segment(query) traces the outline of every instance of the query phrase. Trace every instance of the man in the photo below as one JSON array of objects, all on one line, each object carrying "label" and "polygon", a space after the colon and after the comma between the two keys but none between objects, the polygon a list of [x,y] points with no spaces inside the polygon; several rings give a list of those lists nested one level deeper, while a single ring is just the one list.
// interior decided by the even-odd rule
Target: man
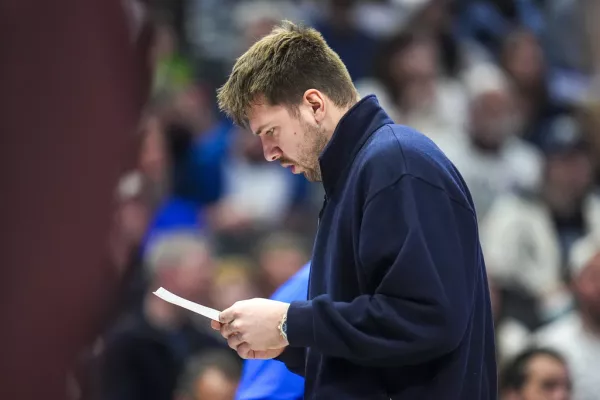
[{"label": "man", "polygon": [[[271,360],[246,360],[242,376],[235,400],[293,400],[303,398],[304,380],[300,376],[288,371],[282,363]],[[273,294],[272,299],[277,301],[288,302],[306,300],[310,271],[310,263],[308,263],[295,274]]]},{"label": "man", "polygon": [[288,303],[264,299],[244,300],[221,312],[220,323],[212,323],[243,358],[279,358],[292,370],[305,376],[305,397],[313,399],[496,399],[496,375],[494,334],[486,272],[478,237],[477,221],[471,196],[459,173],[430,139],[407,127],[395,125],[372,95],[360,100],[344,64],[316,31],[286,22],[255,44],[238,59],[227,82],[218,92],[220,106],[238,124],[245,125],[261,139],[265,157],[313,181],[322,181],[326,194],[312,256],[308,300]]},{"label": "man", "polygon": [[507,365],[504,370],[501,388],[503,399],[510,400],[569,400],[571,396],[571,383],[566,363],[562,356],[552,350],[544,348],[524,350]]},{"label": "man", "polygon": [[600,238],[591,234],[575,242],[569,254],[569,264],[571,277],[570,286],[576,302],[576,307],[573,311],[558,318],[535,333],[535,340],[538,345],[552,348],[560,352],[567,361],[573,377],[573,398],[579,400],[590,400],[597,399],[600,391],[600,381],[597,376],[600,368]]},{"label": "man", "polygon": [[191,355],[222,348],[229,352],[220,338],[208,329],[202,330],[189,319],[190,313],[153,295],[152,291],[162,286],[182,296],[206,304],[214,268],[211,252],[206,242],[193,231],[170,231],[155,237],[150,243],[144,260],[149,286],[144,298],[141,312],[135,311],[123,318],[107,336],[104,353],[102,358],[101,385],[102,398],[115,400],[156,399],[172,400],[177,383]]},{"label": "man", "polygon": [[[528,298],[536,300],[531,305],[517,309],[523,320],[532,329],[538,328],[540,322],[548,322],[567,311],[572,297],[570,288],[565,285],[569,278],[568,257],[574,242],[589,234],[600,235],[600,197],[593,189],[593,163],[581,127],[571,116],[561,116],[554,120],[547,131],[543,144],[544,160],[542,181],[537,191],[526,191],[508,192],[498,197],[480,225],[480,234],[489,274],[512,294],[512,298]],[[528,307],[531,312],[523,313]]]},{"label": "man", "polygon": [[442,139],[436,142],[461,173],[471,192],[479,219],[482,222],[497,196],[516,189],[524,189],[530,191],[536,190],[541,177],[542,165],[542,156],[533,146],[519,137],[521,123],[515,96],[510,86],[510,82],[502,71],[493,64],[479,63],[469,69],[465,79],[469,101],[468,114],[469,118],[468,129],[464,139],[455,135],[444,135]]}]

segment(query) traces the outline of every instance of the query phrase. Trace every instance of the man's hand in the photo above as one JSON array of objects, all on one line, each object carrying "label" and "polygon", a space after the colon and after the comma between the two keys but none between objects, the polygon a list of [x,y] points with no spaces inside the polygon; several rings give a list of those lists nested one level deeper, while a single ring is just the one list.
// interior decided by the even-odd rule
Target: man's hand
[{"label": "man's hand", "polygon": [[237,352],[240,357],[244,359],[272,359],[278,356],[283,352],[285,348],[276,349],[260,351],[261,350],[250,350],[249,346],[246,342],[237,347]]},{"label": "man's hand", "polygon": [[264,299],[253,299],[236,302],[233,306],[220,313],[220,323],[212,320],[211,325],[215,330],[219,330],[227,340],[230,347],[236,350],[241,358],[258,358],[263,359],[277,357],[288,344],[287,340],[281,335],[279,327],[283,317],[287,312],[290,304],[277,301]]}]

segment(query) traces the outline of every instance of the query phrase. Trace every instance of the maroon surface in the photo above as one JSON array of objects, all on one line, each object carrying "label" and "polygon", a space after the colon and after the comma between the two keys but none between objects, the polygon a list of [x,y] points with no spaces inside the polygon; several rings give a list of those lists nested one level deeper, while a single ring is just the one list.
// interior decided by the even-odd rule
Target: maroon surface
[{"label": "maroon surface", "polygon": [[0,5],[0,223],[0,266],[0,399],[65,399],[66,371],[81,348],[95,337],[105,320],[114,299],[120,276],[119,269],[108,260],[107,239],[114,207],[113,194],[118,177],[134,160],[136,125],[147,89],[147,77],[144,35],[133,45],[126,15],[119,0],[1,0]]}]

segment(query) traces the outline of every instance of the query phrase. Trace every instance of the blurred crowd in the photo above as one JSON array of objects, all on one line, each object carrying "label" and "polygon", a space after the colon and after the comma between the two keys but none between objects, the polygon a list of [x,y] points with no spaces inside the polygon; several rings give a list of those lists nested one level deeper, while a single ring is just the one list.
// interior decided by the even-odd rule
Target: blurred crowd
[{"label": "blurred crowd", "polygon": [[139,123],[140,150],[137,169],[124,175],[114,196],[120,205],[115,218],[126,237],[115,240],[116,252],[126,258],[131,245],[138,249],[126,276],[127,286],[119,315],[82,358],[72,377],[72,397],[111,400],[130,399],[217,400],[234,398],[243,363],[202,317],[196,317],[153,296],[152,291],[162,286],[183,297],[220,310],[249,297],[268,297],[310,259],[311,246],[323,197],[322,187],[264,160],[260,140],[227,120],[215,106],[215,90],[224,82],[236,57],[284,18],[316,27],[345,63],[361,95],[374,94],[396,122],[414,127],[435,141],[456,165],[470,188],[480,222],[480,233],[492,292],[502,399],[551,399],[600,400],[600,197],[596,194],[600,180],[600,136],[592,44],[594,3],[577,0],[470,0],[306,1],[181,0],[158,2],[152,60],[155,72],[152,97]]}]

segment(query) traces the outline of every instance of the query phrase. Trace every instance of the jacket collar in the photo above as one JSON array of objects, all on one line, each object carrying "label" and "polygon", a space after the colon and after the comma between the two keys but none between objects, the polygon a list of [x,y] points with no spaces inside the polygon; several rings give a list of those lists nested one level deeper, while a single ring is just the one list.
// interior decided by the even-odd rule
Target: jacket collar
[{"label": "jacket collar", "polygon": [[324,189],[327,197],[331,197],[339,181],[356,156],[358,152],[372,134],[384,125],[394,123],[381,107],[375,95],[369,95],[359,101],[341,118],[329,142],[324,149],[319,158]]}]

